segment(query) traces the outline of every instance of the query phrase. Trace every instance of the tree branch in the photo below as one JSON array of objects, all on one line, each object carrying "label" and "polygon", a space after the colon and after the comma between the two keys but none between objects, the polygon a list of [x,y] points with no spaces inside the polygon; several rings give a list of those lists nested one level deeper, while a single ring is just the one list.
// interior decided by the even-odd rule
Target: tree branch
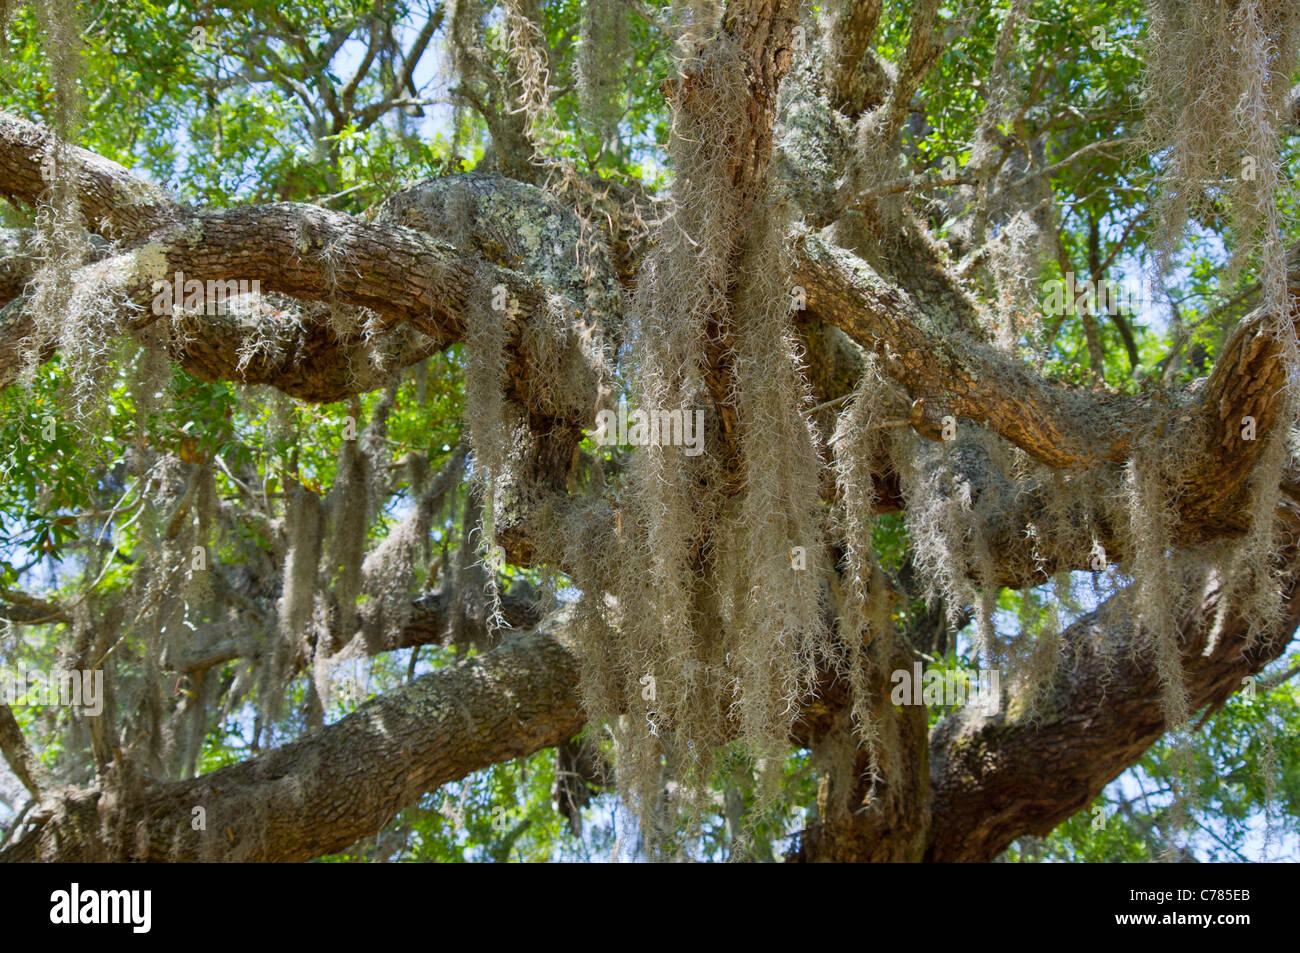
[{"label": "tree branch", "polygon": [[[1237,325],[1208,380],[1195,383],[1184,393],[1192,399],[1167,401],[1149,393],[1130,396],[1077,390],[1045,380],[1016,359],[970,339],[952,325],[939,325],[904,291],[885,282],[862,261],[808,233],[798,244],[797,280],[806,290],[808,312],[842,329],[859,344],[881,357],[881,369],[905,388],[910,397],[923,400],[926,423],[936,429],[945,415],[985,423],[1007,440],[1052,468],[1077,469],[1127,462],[1139,441],[1181,456],[1189,445],[1205,447],[1204,460],[1188,478],[1180,500],[1181,540],[1208,539],[1244,529],[1248,509],[1244,504],[1247,485],[1274,423],[1285,376],[1280,343],[1273,333],[1277,317],[1257,312]],[[1291,293],[1292,309],[1300,293],[1300,266],[1293,259]],[[1258,439],[1243,440],[1242,430],[1244,418],[1253,417]]]},{"label": "tree branch", "polygon": [[[1050,701],[1051,716],[1035,722],[1015,708],[993,717],[974,717],[971,709],[942,722],[932,732],[933,823],[925,859],[935,861],[988,861],[1022,834],[1043,835],[1094,800],[1104,787],[1131,765],[1169,729],[1160,705],[1160,677],[1153,647],[1139,637],[1131,643],[1137,650],[1106,653],[1105,644],[1126,627],[1125,610],[1108,604],[1076,622],[1064,635],[1067,653],[1058,666],[1058,683]],[[1300,623],[1300,600],[1297,596],[1296,535],[1300,528],[1295,509],[1287,506],[1285,517],[1288,569],[1284,615],[1273,630],[1248,649],[1246,620],[1231,613],[1211,655],[1203,654],[1220,594],[1212,592],[1183,624],[1180,640],[1182,663],[1192,711],[1217,707],[1241,688],[1244,680],[1284,653]]]},{"label": "tree branch", "polygon": [[[139,237],[174,220],[175,204],[164,191],[132,175],[119,164],[78,147],[68,145],[60,154],[75,171],[76,188],[86,225],[91,231],[108,239],[128,241]],[[6,113],[0,113],[0,196],[34,206],[53,182],[42,168],[42,161],[58,139],[52,131]]]},{"label": "tree branch", "polygon": [[34,756],[24,740],[21,730],[8,704],[0,701],[0,752],[15,775],[36,801],[40,801],[46,780],[41,764]]},{"label": "tree branch", "polygon": [[[930,729],[928,771],[929,819],[887,797],[864,803],[866,784],[856,792],[862,807],[854,816],[824,823],[806,832],[791,857],[802,861],[895,859],[895,848],[918,837],[917,824],[927,825],[920,835],[925,847],[916,859],[939,862],[988,862],[1021,835],[1044,835],[1090,803],[1169,729],[1161,707],[1160,677],[1154,648],[1133,628],[1123,592],[1069,627],[1061,636],[1066,653],[1057,666],[1054,686],[1037,719],[1030,718],[1022,699],[1013,696],[998,714],[986,715],[965,707]],[[1210,592],[1182,623],[1179,648],[1192,711],[1217,707],[1242,687],[1244,677],[1258,672],[1285,651],[1300,624],[1299,562],[1300,509],[1284,507],[1285,613],[1273,629],[1248,648],[1246,619],[1230,611],[1212,653],[1204,652],[1220,593]],[[888,697],[888,685],[877,690]]]},{"label": "tree branch", "polygon": [[[383,829],[398,812],[441,785],[497,763],[559,745],[581,731],[583,716],[576,702],[577,665],[556,629],[546,627],[511,638],[482,656],[424,676],[359,708],[356,712],[306,738],[252,759],[186,782],[150,783],[64,793],[50,817],[0,854],[2,861],[195,861],[199,860],[302,861],[340,850]],[[195,808],[204,808],[207,830],[194,830]]]}]

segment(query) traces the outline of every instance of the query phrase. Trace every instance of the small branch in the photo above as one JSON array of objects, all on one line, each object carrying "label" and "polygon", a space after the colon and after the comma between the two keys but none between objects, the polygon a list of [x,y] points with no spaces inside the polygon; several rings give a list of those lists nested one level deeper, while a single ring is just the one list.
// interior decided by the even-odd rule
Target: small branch
[{"label": "small branch", "polygon": [[[50,622],[68,622],[69,618],[65,610],[57,604],[42,600],[19,591],[0,587],[0,598],[12,604],[12,606],[0,606],[0,617],[19,624],[40,624]],[[13,612],[14,607],[27,610],[27,612]]]},{"label": "small branch", "polygon": [[811,416],[820,411],[837,406],[851,399],[855,396],[855,392],[849,392],[831,400],[804,411],[804,416]]},{"label": "small branch", "polygon": [[1300,674],[1300,663],[1285,672],[1265,679],[1261,679],[1259,683],[1259,687],[1265,690],[1271,690],[1285,683],[1298,674]]},{"label": "small branch", "polygon": [[8,704],[0,701],[0,750],[14,774],[31,794],[34,800],[39,801],[42,796],[42,789],[46,780],[44,769],[28,747],[17,722]]}]

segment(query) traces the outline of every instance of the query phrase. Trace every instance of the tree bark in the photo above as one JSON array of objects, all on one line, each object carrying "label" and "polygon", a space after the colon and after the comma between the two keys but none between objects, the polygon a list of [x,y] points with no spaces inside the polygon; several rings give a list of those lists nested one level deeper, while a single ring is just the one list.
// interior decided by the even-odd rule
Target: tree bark
[{"label": "tree bark", "polygon": [[[1161,689],[1154,648],[1131,630],[1123,592],[1071,625],[1060,637],[1066,651],[1058,666],[1053,688],[1037,719],[1027,711],[1023,698],[1012,697],[996,715],[985,715],[970,707],[940,721],[929,731],[929,785],[909,802],[886,789],[883,797],[868,800],[864,783],[858,801],[866,804],[853,818],[827,821],[807,831],[790,858],[802,861],[865,861],[896,858],[894,845],[920,840],[924,846],[913,858],[932,862],[991,861],[1021,835],[1044,835],[1082,809],[1170,729],[1160,703]],[[1191,710],[1216,709],[1243,686],[1243,680],[1283,654],[1300,624],[1300,546],[1300,509],[1287,504],[1283,518],[1281,558],[1286,563],[1284,613],[1273,629],[1249,645],[1246,619],[1230,611],[1213,650],[1206,655],[1207,637],[1218,608],[1219,592],[1210,592],[1182,623],[1179,642]],[[919,705],[903,708],[905,718],[925,709]],[[928,813],[917,809],[927,801]]]},{"label": "tree bark", "polygon": [[[382,830],[398,813],[443,784],[499,762],[561,744],[580,732],[584,720],[576,700],[577,664],[553,627],[510,638],[483,656],[426,676],[369,702],[334,725],[259,757],[183,782],[156,783],[119,773],[100,790],[65,792],[35,815],[35,827],[0,854],[5,861],[303,861],[336,851]],[[201,807],[207,829],[197,828]]]},{"label": "tree bark", "polygon": [[[377,832],[424,794],[473,771],[566,742],[581,729],[576,662],[564,643],[562,617],[544,622],[517,606],[520,624],[537,626],[471,661],[430,674],[283,748],[193,780],[163,783],[138,776],[119,755],[97,790],[45,792],[9,711],[0,709],[0,748],[42,804],[2,860],[304,860],[337,850]],[[69,146],[82,213],[90,230],[105,239],[76,281],[111,284],[129,303],[120,316],[122,332],[142,334],[155,322],[154,285],[181,271],[186,279],[260,281],[263,292],[373,312],[403,366],[466,337],[472,288],[501,284],[521,313],[502,315],[510,348],[505,388],[535,439],[520,491],[561,499],[592,405],[555,407],[523,341],[551,333],[544,350],[583,355],[582,331],[556,333],[544,317],[559,296],[597,331],[601,317],[540,262],[510,261],[465,237],[288,202],[197,212],[105,159]],[[1175,539],[1184,546],[1247,530],[1247,489],[1278,414],[1285,373],[1274,315],[1256,314],[1233,331],[1211,375],[1172,400],[1081,391],[1048,381],[981,339],[972,302],[934,256],[923,250],[883,274],[855,255],[806,234],[795,246],[796,280],[807,292],[806,324],[837,329],[871,353],[912,402],[917,430],[935,431],[946,415],[988,427],[1051,469],[1118,468],[1135,454],[1203,450],[1182,491]],[[1082,808],[1166,732],[1155,657],[1108,605],[1071,626],[1047,714],[1032,722],[1017,700],[995,717],[964,711],[928,730],[923,706],[894,713],[883,699],[876,712],[896,737],[898,756],[874,793],[854,783],[847,815],[828,812],[801,839],[791,858],[800,861],[990,860],[1024,834],[1043,834]],[[199,319],[194,341],[174,346],[172,356],[198,377],[274,384],[300,399],[334,402],[363,388],[348,370],[354,342],[332,330],[318,309],[302,309],[274,331],[277,359],[244,360],[245,328],[218,315]],[[737,241],[768,184],[777,91],[791,61],[795,4],[754,0],[728,4],[722,30],[743,52],[748,92],[742,141],[721,143],[739,211]],[[1252,674],[1285,651],[1298,624],[1295,506],[1284,506],[1287,595],[1283,619],[1261,641],[1247,647],[1245,620],[1232,613],[1213,650],[1206,654],[1207,627],[1219,595],[1211,592],[1183,626],[1181,648],[1193,708],[1218,707]],[[883,105],[897,122],[937,50],[935,2],[918,3],[902,74],[887,76],[867,49],[879,17],[878,1],[840,3],[832,93],[847,116]],[[35,326],[22,309],[24,289],[39,265],[23,232],[0,237],[0,387],[12,381]],[[44,158],[58,144],[40,127],[0,114],[0,195],[34,206],[52,185]],[[1044,501],[1026,495],[988,536],[1003,581],[1020,586],[1040,580],[1017,541]],[[408,625],[373,652],[422,644],[441,636],[447,607],[431,595]],[[805,714],[797,743],[812,744],[843,728],[843,708],[831,698]],[[495,520],[513,562],[527,565],[535,556],[524,512]],[[254,650],[251,641],[234,640],[177,662],[194,673]],[[726,422],[732,389],[722,341],[712,353],[710,388]],[[672,93],[687,110],[709,76],[683,76]],[[445,189],[520,188],[510,180],[466,176]],[[593,394],[605,367],[564,360]],[[819,367],[828,387],[851,387],[855,374]],[[881,494],[884,508],[902,505],[897,490]],[[1246,417],[1253,418],[1258,440],[1241,437]],[[1292,301],[1300,294],[1300,267],[1292,270]],[[1108,653],[1103,646],[1122,641],[1138,649]]]}]

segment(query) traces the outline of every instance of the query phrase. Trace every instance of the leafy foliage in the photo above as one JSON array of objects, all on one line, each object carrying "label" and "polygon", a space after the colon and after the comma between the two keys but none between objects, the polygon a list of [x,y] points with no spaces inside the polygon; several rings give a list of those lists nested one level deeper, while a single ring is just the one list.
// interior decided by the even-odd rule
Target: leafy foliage
[{"label": "leafy foliage", "polygon": [[[68,353],[45,361],[0,395],[0,602],[28,612],[0,641],[0,663],[50,668],[65,657],[112,661],[121,738],[139,738],[140,756],[161,777],[209,772],[339,719],[366,699],[483,650],[450,631],[435,644],[371,654],[360,649],[408,623],[412,597],[440,593],[468,613],[488,614],[483,595],[539,585],[546,610],[574,601],[587,608],[590,643],[611,639],[601,593],[615,590],[631,609],[617,662],[584,677],[587,707],[616,728],[589,747],[631,767],[638,819],[596,778],[581,835],[556,808],[557,756],[548,751],[472,774],[403,810],[381,834],[327,861],[573,860],[648,857],[647,804],[690,775],[692,816],[660,812],[666,841],[702,859],[775,859],[824,804],[810,752],[787,745],[794,700],[810,689],[813,656],[830,658],[865,693],[865,661],[826,632],[803,631],[821,603],[810,582],[779,583],[790,546],[822,538],[818,433],[803,414],[811,397],[785,306],[787,276],[770,265],[787,213],[765,205],[749,260],[736,257],[718,154],[747,118],[719,107],[706,129],[677,126],[660,90],[678,74],[684,15],[665,2],[415,3],[402,0],[100,2],[80,5],[82,46],[51,58],[36,10],[21,6],[3,30],[0,109],[54,126],[62,119],[59,71],[72,61],[84,114],[74,139],[198,206],[307,201],[363,216],[410,184],[483,164],[563,192],[576,181],[655,209],[660,227],[634,300],[640,323],[612,346],[617,385],[630,378],[635,402],[681,404],[700,396],[716,299],[737,297],[742,408],[762,424],[743,439],[746,494],[732,502],[706,464],[582,445],[583,480],[604,505],[629,488],[640,494],[626,529],[640,569],[655,563],[654,585],[575,570],[573,578],[481,560],[487,439],[461,423],[478,374],[499,383],[500,368],[476,362],[472,343],[435,352],[380,390],[321,405],[193,376],[134,346],[113,344],[93,401],[76,385]],[[909,189],[907,211],[931,229],[946,261],[965,276],[1004,349],[1054,379],[1099,392],[1170,392],[1209,369],[1231,329],[1268,294],[1255,279],[1270,252],[1213,192],[1187,207],[1187,228],[1165,229],[1167,153],[1137,145],[1151,132],[1143,98],[1151,16],[1138,0],[1099,5],[1041,1],[937,9],[944,45],[910,99],[898,169],[858,169],[870,189],[887,173],[958,181]],[[1177,779],[1191,820],[1186,848],[1203,860],[1293,855],[1300,822],[1300,698],[1286,679],[1248,699],[1237,696],[1190,735],[1190,752],[1158,743],[1095,804],[1043,840],[1013,844],[1006,860],[1150,860],[1178,839],[1170,815]],[[1032,654],[1090,599],[1083,574],[1020,592],[967,578],[982,558],[973,508],[957,514],[938,463],[905,486],[910,512],[855,522],[853,511],[836,515],[849,543],[813,563],[845,557],[862,631],[898,633],[939,669],[975,667],[1001,644]],[[359,553],[385,552],[341,608],[331,584],[350,572],[340,549],[305,530],[289,497],[340,507],[351,444],[366,457]],[[106,765],[87,724],[65,713],[17,706],[17,720],[59,782],[85,783]],[[1146,285],[1157,264],[1165,271],[1160,296],[1131,313],[1042,315],[1037,290],[1068,275]],[[742,635],[704,646],[698,640],[701,565],[697,523],[720,516],[736,536],[708,550],[713,617]],[[1284,129],[1276,161],[1276,242],[1296,240],[1296,136]],[[883,448],[865,430],[891,425],[885,395],[864,388],[841,422],[854,447]],[[908,10],[893,4],[875,35],[874,56],[904,63],[916,25]],[[681,737],[677,774],[666,747],[628,753],[627,703],[638,731],[659,717]],[[254,620],[257,646],[187,669],[194,645],[213,651]],[[715,698],[744,682],[736,709],[748,749],[724,738]],[[872,474],[846,466],[837,471],[843,496],[865,507]],[[673,689],[650,711],[636,681],[647,661]],[[313,554],[296,593],[284,579],[293,552]],[[723,672],[704,694],[683,665],[699,662]],[[743,588],[750,575],[764,579],[769,603],[747,608]],[[1143,524],[1148,562],[1163,561],[1162,527]],[[0,226],[34,227],[36,210],[6,206]],[[192,564],[194,547],[224,572],[218,586]],[[853,708],[864,745],[876,743],[867,704]],[[1154,521],[1166,506],[1153,489],[1136,508]],[[952,523],[934,543],[923,510]],[[0,824],[22,806],[0,790]],[[607,209],[590,199],[571,201],[579,217]],[[901,596],[891,606],[875,601],[886,584]],[[992,109],[995,68],[1007,95]],[[888,219],[891,198],[863,204]],[[87,613],[112,621],[90,636]],[[364,638],[340,624],[354,611]],[[803,20],[816,37],[821,9]]]}]

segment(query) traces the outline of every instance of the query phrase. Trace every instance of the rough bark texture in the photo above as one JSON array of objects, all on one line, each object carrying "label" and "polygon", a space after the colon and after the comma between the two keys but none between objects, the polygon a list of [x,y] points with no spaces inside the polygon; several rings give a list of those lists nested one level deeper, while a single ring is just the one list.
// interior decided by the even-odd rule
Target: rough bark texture
[{"label": "rough bark texture", "polygon": [[[132,175],[117,163],[75,146],[65,146],[58,159],[76,170],[76,186],[85,223],[91,231],[111,240],[130,241],[174,220],[175,204],[163,190]],[[53,183],[46,175],[42,163],[56,139],[51,131],[13,116],[0,114],[0,195],[32,205]]]},{"label": "rough bark texture", "polygon": [[[375,700],[335,725],[260,758],[186,782],[130,785],[135,797],[124,803],[106,790],[66,793],[34,817],[37,827],[0,855],[3,860],[209,859],[302,860],[338,849],[375,832],[419,795],[482,767],[559,744],[580,731],[584,718],[576,703],[577,665],[554,629],[544,628],[512,638],[477,660],[418,679],[408,687]],[[1044,833],[1085,806],[1165,732],[1155,660],[1150,652],[1104,658],[1096,648],[1124,618],[1108,618],[1106,606],[1078,621],[1064,636],[1074,653],[1064,661],[1047,717],[1033,723],[1014,707],[993,717],[975,717],[971,708],[938,724],[925,741],[925,708],[913,705],[900,711],[904,742],[899,787],[887,787],[852,816],[807,830],[791,859],[807,861],[989,861],[1018,836]],[[1183,627],[1181,645],[1193,706],[1218,706],[1289,645],[1300,619],[1295,557],[1300,515],[1288,506],[1283,557],[1290,560],[1285,616],[1279,625],[1247,651],[1243,622],[1230,614],[1214,653],[1202,655],[1217,596],[1212,593]],[[798,743],[814,743],[833,717],[833,692],[823,710],[809,712]],[[208,810],[208,835],[189,828],[194,806]]]},{"label": "rough bark texture", "polygon": [[[929,743],[936,753],[933,791],[934,821],[928,838],[927,861],[989,861],[1023,834],[1043,835],[1094,800],[1106,785],[1137,760],[1168,728],[1159,702],[1160,688],[1153,652],[1105,660],[1097,651],[1106,623],[1102,610],[1078,621],[1065,636],[1071,648],[1060,667],[1063,677],[1052,699],[1053,716],[1037,724],[1013,710],[998,719],[954,718],[937,725]],[[1247,649],[1245,625],[1236,617],[1226,626],[1212,654],[1204,655],[1207,634],[1217,606],[1217,593],[1206,598],[1199,611],[1183,623],[1180,642],[1192,710],[1219,707],[1242,686],[1243,680],[1286,651],[1300,622],[1300,600],[1293,589],[1298,577],[1293,566],[1288,576],[1284,618],[1270,634]],[[1300,526],[1294,510],[1289,510],[1287,556],[1295,558],[1294,535]]]},{"label": "rough bark texture", "polygon": [[[991,717],[968,707],[938,723],[916,750],[929,751],[928,782],[902,798],[889,790],[849,820],[833,820],[807,832],[790,859],[808,861],[922,859],[935,862],[991,861],[1019,836],[1045,834],[1093,801],[1106,786],[1140,758],[1166,731],[1154,650],[1101,654],[1099,646],[1117,641],[1114,628],[1128,625],[1123,607],[1116,611],[1112,600],[1072,625],[1062,636],[1068,650],[1043,717],[1033,721],[1015,704]],[[1282,555],[1289,563],[1284,617],[1273,630],[1247,649],[1245,623],[1231,614],[1213,652],[1205,656],[1206,637],[1217,608],[1217,593],[1210,593],[1181,627],[1180,644],[1192,710],[1220,707],[1253,674],[1286,651],[1300,622],[1300,601],[1294,587],[1300,576],[1296,561],[1300,510],[1287,506]],[[905,718],[914,719],[922,706],[902,707]]]},{"label": "rough bark texture", "polygon": [[[575,358],[593,333],[619,341],[618,318],[591,306],[576,268],[583,224],[534,185],[482,172],[421,183],[366,218],[288,202],[206,211],[185,207],[107,159],[68,147],[85,224],[99,238],[77,281],[110,281],[122,297],[118,328],[141,337],[161,318],[152,307],[159,280],[259,281],[264,295],[251,324],[227,315],[195,315],[190,338],[169,343],[170,356],[201,379],[271,384],[304,401],[337,401],[374,386],[353,371],[361,336],[340,333],[327,317],[332,306],[365,315],[394,368],[405,367],[468,336],[474,287],[503,285],[519,311],[501,314],[506,344],[504,393],[527,425],[527,457],[493,526],[511,562],[528,566],[536,556],[531,521],[539,504],[568,499],[579,441],[593,425],[594,400],[557,408],[531,357],[541,348],[580,378],[576,391],[594,396],[606,368]],[[92,745],[102,784],[86,791],[49,792],[10,712],[0,705],[0,751],[40,803],[1,860],[307,860],[375,834],[423,794],[489,765],[567,743],[585,722],[577,701],[577,663],[565,644],[563,614],[543,621],[527,599],[506,596],[506,620],[525,631],[476,659],[426,676],[287,746],[193,780],[161,783],[138,775],[95,722]],[[1273,315],[1256,314],[1235,328],[1209,375],[1168,398],[1072,388],[1045,379],[990,343],[975,302],[924,232],[904,223],[894,256],[871,260],[806,233],[793,249],[811,381],[821,401],[837,401],[857,387],[864,351],[873,353],[911,407],[910,426],[932,437],[947,415],[986,426],[1051,469],[1076,470],[1125,464],[1135,451],[1201,450],[1180,491],[1173,541],[1184,546],[1247,530],[1247,487],[1266,441],[1241,439],[1242,418],[1252,417],[1261,439],[1276,426],[1285,371]],[[1032,723],[1016,705],[991,718],[966,710],[928,730],[924,706],[889,712],[887,686],[877,686],[879,720],[898,734],[899,761],[872,796],[860,782],[849,791],[849,814],[830,812],[801,837],[790,858],[799,861],[989,861],[1020,835],[1045,833],[1086,805],[1166,731],[1153,653],[1100,652],[1103,641],[1135,639],[1109,604],[1071,626],[1047,714]],[[720,28],[745,67],[745,120],[735,141],[718,143],[739,213],[729,246],[738,249],[768,194],[779,88],[792,63],[798,4],[766,0],[728,3]],[[941,47],[936,0],[915,3],[901,65],[886,68],[869,48],[881,17],[880,0],[839,0],[827,14],[834,28],[826,96],[847,121],[878,111],[885,139],[893,140]],[[1183,625],[1180,644],[1193,709],[1218,707],[1252,674],[1285,651],[1299,622],[1296,507],[1287,502],[1281,546],[1288,589],[1283,620],[1247,651],[1245,621],[1230,611],[1214,652],[1204,655],[1207,623],[1217,608],[1214,592]],[[38,265],[28,232],[7,231],[0,235],[0,388],[14,380],[33,328],[24,296]],[[51,132],[0,114],[0,196],[33,207],[48,194]],[[1028,555],[1022,539],[1047,502],[1027,493],[983,530],[1000,583],[1021,587],[1084,564],[1043,565]],[[536,210],[554,247],[513,250],[493,236],[506,228],[484,210],[466,231],[430,211],[497,195]],[[455,607],[441,591],[418,596],[407,623],[364,647],[374,653],[442,641]],[[709,391],[726,434],[737,428],[726,314],[716,314],[706,346]],[[813,746],[845,726],[843,686],[831,685],[803,714],[793,742]],[[199,678],[215,665],[263,651],[251,633],[205,646],[169,664]],[[632,284],[643,243],[612,224],[606,238],[616,260],[593,280],[606,291]],[[535,178],[521,116],[502,116],[498,169]],[[707,105],[707,68],[665,86],[677,110]],[[903,506],[897,476],[876,460],[877,507],[886,512]],[[51,609],[0,592],[0,618],[29,622]],[[974,495],[997,491],[989,471],[975,457],[966,465]],[[78,648],[82,660],[101,655],[108,630],[90,628]],[[582,320],[564,332],[545,319],[557,299]],[[1112,560],[1126,560],[1119,531],[1095,527]],[[272,345],[250,359],[244,348],[255,329]],[[853,212],[874,228],[883,221],[871,200]],[[1282,488],[1300,501],[1300,473],[1288,470]],[[910,652],[902,646],[885,670],[909,666]],[[476,80],[503,95],[507,84],[480,72]],[[1299,259],[1291,274],[1291,300],[1300,295]],[[206,811],[206,830],[195,830],[195,807]]]},{"label": "rough bark texture", "polygon": [[[66,793],[35,818],[39,826],[1,854],[8,861],[302,861],[333,852],[381,831],[397,814],[424,793],[490,765],[561,744],[579,732],[584,720],[576,701],[577,663],[550,631],[539,631],[508,640],[484,656],[418,679],[407,686],[366,703],[357,712],[301,740],[254,759],[184,782],[154,784],[140,778],[125,779],[108,790]],[[195,807],[206,811],[206,830],[194,830]]]}]

